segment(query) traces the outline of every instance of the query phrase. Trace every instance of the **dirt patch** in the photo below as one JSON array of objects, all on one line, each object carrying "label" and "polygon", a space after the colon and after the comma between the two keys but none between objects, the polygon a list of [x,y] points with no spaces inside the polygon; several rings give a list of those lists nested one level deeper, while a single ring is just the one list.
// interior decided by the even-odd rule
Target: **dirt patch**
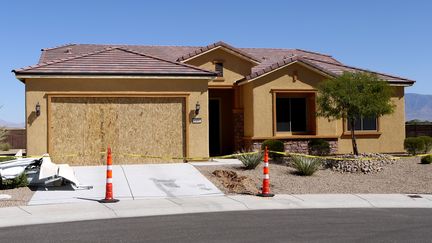
[{"label": "dirt patch", "polygon": [[246,176],[239,176],[235,171],[229,170],[215,170],[211,173],[217,177],[220,182],[223,186],[223,187],[227,189],[229,193],[242,194],[254,194],[258,193],[258,191],[255,186],[255,184],[251,179]]},{"label": "dirt patch", "polygon": [[29,199],[30,200],[34,193],[35,192],[31,191],[28,187],[22,187],[20,188],[10,189],[4,190],[0,190],[0,194],[4,194],[9,195],[12,197],[9,199],[0,199],[0,207],[24,206],[28,203]]},{"label": "dirt patch", "polygon": [[[270,176],[271,192],[277,194],[344,193],[428,193],[432,193],[432,165],[426,165],[420,164],[420,158],[397,159],[393,164],[387,164],[381,172],[368,174],[358,173],[342,173],[328,169],[322,169],[318,171],[312,176],[299,176],[295,174],[295,170],[287,165],[279,164],[270,164]],[[205,166],[197,166],[196,168],[218,187],[222,191],[226,193],[231,193],[219,180],[212,172],[216,170],[224,170],[236,172],[238,177],[245,176],[251,180],[257,191],[262,185],[262,163],[254,170],[244,170],[241,165]]]}]

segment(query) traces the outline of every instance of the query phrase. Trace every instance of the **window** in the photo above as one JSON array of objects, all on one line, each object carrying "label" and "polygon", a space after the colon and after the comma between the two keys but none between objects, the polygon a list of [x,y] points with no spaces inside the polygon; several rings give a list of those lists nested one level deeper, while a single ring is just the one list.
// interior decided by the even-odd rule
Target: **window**
[{"label": "window", "polygon": [[[356,131],[377,131],[377,118],[375,117],[357,117],[355,121],[355,123],[354,127]],[[348,121],[348,131],[351,131],[351,125]]]},{"label": "window", "polygon": [[293,98],[280,96],[276,96],[276,132],[305,132],[307,129],[307,102],[306,98]]},{"label": "window", "polygon": [[216,63],[215,64],[215,70],[217,74],[218,77],[223,77],[223,63],[218,62]]}]

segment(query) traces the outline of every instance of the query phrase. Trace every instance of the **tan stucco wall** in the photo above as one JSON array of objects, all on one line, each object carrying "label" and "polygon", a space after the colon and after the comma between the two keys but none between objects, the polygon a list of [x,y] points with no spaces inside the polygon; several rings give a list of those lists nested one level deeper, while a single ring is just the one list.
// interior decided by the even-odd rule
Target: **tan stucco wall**
[{"label": "tan stucco wall", "polygon": [[[359,152],[381,152],[396,153],[404,151],[403,144],[405,137],[405,114],[404,87],[394,87],[395,93],[391,100],[397,106],[393,114],[383,116],[379,118],[379,132],[382,134],[377,138],[371,138],[363,137],[360,135],[357,136],[357,143]],[[348,153],[352,152],[352,145],[350,137],[344,137],[339,140],[339,153]],[[341,134],[343,130],[342,123],[343,122],[339,121],[338,133]]]},{"label": "tan stucco wall", "polygon": [[219,61],[223,62],[223,68],[224,66],[223,75],[223,79],[217,78],[216,80],[209,82],[209,85],[215,85],[232,84],[250,74],[251,69],[254,64],[248,61],[233,54],[227,52],[223,49],[218,48],[202,55],[198,56],[186,61],[185,63],[209,70],[214,71],[215,67],[214,61]]},{"label": "tan stucco wall", "polygon": [[254,123],[255,119],[254,112],[254,98],[252,94],[253,94],[253,85],[251,82],[240,87],[242,89],[244,120],[244,136],[246,137],[250,137],[254,136]]},{"label": "tan stucco wall", "polygon": [[[189,109],[186,123],[189,129],[189,140],[187,145],[190,157],[205,157],[209,155],[207,113],[208,103],[208,80],[188,79],[105,79],[26,79],[26,85],[27,149],[28,154],[33,155],[39,155],[47,152],[47,122],[48,117],[47,110],[47,92],[68,92],[72,93],[95,92],[104,92],[108,93],[117,92],[124,94],[129,93],[189,93],[188,103]],[[198,117],[202,117],[202,124],[190,124],[190,116],[194,111],[196,102],[199,102],[201,107],[200,113]],[[41,109],[41,115],[37,118],[34,113],[35,105],[39,102]]]},{"label": "tan stucco wall", "polygon": [[[299,64],[293,64],[255,80],[242,86],[244,107],[245,127],[245,137],[260,138],[268,138],[273,137],[273,99],[271,90],[278,89],[288,90],[311,91],[316,90],[317,85],[328,77]],[[403,142],[405,135],[404,120],[404,87],[397,87],[395,96],[391,100],[397,105],[394,114],[385,116],[380,118],[380,131],[382,134],[377,138],[371,138],[359,137],[358,141],[358,145],[361,152],[399,152],[403,151]],[[351,140],[343,136],[343,124],[342,120],[337,120],[329,121],[327,118],[317,117],[317,122],[316,135],[319,137],[338,137],[338,153],[348,153],[352,151]],[[294,82],[293,75],[294,71],[297,71],[297,76]]]},{"label": "tan stucco wall", "polygon": [[[248,84],[244,85],[245,89],[244,92],[247,93],[247,89],[252,89],[253,103],[253,137],[266,137],[273,136],[273,103],[271,90],[279,89],[282,90],[295,90],[314,91],[318,83],[325,79],[325,77],[299,64],[294,64],[269,74]],[[317,118],[317,135],[321,135],[325,136],[336,135],[336,122],[330,122],[323,118]],[[297,71],[297,76],[294,82],[293,75],[293,71]],[[245,114],[245,121],[246,119],[246,112]],[[243,96],[248,97],[248,95]]]}]

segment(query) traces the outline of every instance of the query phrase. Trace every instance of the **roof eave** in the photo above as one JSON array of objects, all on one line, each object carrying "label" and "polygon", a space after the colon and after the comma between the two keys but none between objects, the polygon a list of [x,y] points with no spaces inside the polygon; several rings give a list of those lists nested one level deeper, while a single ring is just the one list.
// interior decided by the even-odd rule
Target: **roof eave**
[{"label": "roof eave", "polygon": [[409,80],[407,81],[387,81],[391,86],[395,86],[410,87],[414,85],[416,81]]},{"label": "roof eave", "polygon": [[217,77],[213,74],[196,74],[174,73],[169,73],[171,74],[163,73],[140,74],[128,73],[74,73],[67,73],[63,72],[59,73],[41,73],[31,72],[33,73],[26,72],[22,73],[20,72],[16,72],[15,75],[17,79],[24,83],[25,83],[25,79],[34,78],[32,79],[49,78],[87,78],[94,79],[98,78],[117,79],[182,79],[180,78],[189,79],[200,79],[211,80]]},{"label": "roof eave", "polygon": [[[330,78],[337,76],[336,74],[332,73],[326,72],[315,65],[307,61],[300,59],[298,59],[280,66],[274,69],[249,79],[247,77],[237,81],[236,83],[240,86],[251,82],[255,80],[263,77],[269,74],[291,65],[297,63],[310,69],[321,74],[322,75],[327,77]],[[397,86],[410,87],[410,86],[414,85],[415,81],[411,80],[385,80],[392,86]]]}]

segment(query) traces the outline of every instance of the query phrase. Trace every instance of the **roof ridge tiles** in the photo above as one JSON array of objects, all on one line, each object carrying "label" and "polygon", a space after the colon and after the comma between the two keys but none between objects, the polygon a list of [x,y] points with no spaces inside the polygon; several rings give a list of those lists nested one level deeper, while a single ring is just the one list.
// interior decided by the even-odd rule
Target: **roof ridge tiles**
[{"label": "roof ridge tiles", "polygon": [[273,48],[257,47],[241,47],[237,49],[258,49],[273,50],[296,50],[292,48]]},{"label": "roof ridge tiles", "polygon": [[60,45],[48,48],[42,48],[41,51],[53,50],[54,49],[62,48],[64,47],[78,45],[74,43],[68,43],[66,44]]},{"label": "roof ridge tiles", "polygon": [[237,49],[246,49],[263,50],[273,50],[290,51],[299,51],[314,54],[322,56],[330,57],[333,58],[333,56],[331,55],[318,52],[312,51],[296,48],[274,48],[256,47],[242,47]]},{"label": "roof ridge tiles", "polygon": [[249,79],[254,78],[266,73],[283,66],[288,64],[302,59],[303,58],[295,55],[278,61],[273,63],[269,66],[265,67],[250,74],[246,76],[246,79]]},{"label": "roof ridge tiles", "polygon": [[332,55],[320,53],[318,52],[312,51],[301,49],[295,48],[294,50],[300,51],[313,54],[319,55],[323,56],[332,57]]},{"label": "roof ridge tiles", "polygon": [[116,47],[108,47],[103,49],[82,54],[66,58],[62,58],[49,61],[34,65],[25,67],[24,68],[16,69],[12,70],[12,72],[18,72],[27,70],[35,68],[43,67],[54,64],[76,59],[92,55],[100,53],[114,49],[116,49]]},{"label": "roof ridge tiles", "polygon": [[175,45],[149,45],[131,44],[103,44],[85,43],[81,43],[79,44],[75,44],[73,45],[79,46],[79,45],[104,46],[120,47],[124,46],[122,47],[184,47],[195,48],[199,48],[202,46],[193,46]]},{"label": "roof ridge tiles", "polygon": [[168,63],[175,65],[192,69],[202,72],[216,75],[216,73],[208,70],[199,68],[191,65],[168,60],[150,55],[138,52],[127,48],[123,46],[110,46],[105,48],[74,56],[65,58],[61,58],[41,63],[36,65],[26,67],[19,69],[13,70],[11,71],[15,73],[30,70],[36,68],[45,67],[54,64],[62,63],[63,62],[73,60],[98,54],[114,50],[119,50],[123,52],[131,53],[135,55],[149,58]]}]

